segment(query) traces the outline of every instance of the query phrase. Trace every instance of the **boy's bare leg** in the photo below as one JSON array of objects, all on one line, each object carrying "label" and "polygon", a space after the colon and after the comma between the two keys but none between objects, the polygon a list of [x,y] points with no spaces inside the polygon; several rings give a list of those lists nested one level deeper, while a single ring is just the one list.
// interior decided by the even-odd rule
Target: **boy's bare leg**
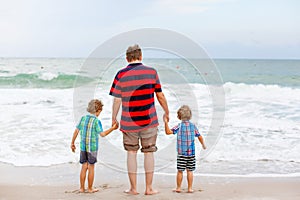
[{"label": "boy's bare leg", "polygon": [[93,164],[88,164],[88,191],[89,193],[93,193],[99,191],[99,189],[93,189],[94,175],[94,169],[95,165]]},{"label": "boy's bare leg", "polygon": [[175,192],[176,192],[180,193],[181,191],[181,187],[183,176],[183,171],[179,171],[178,169],[177,176],[177,181],[176,179],[177,183],[177,186],[175,190]]},{"label": "boy's bare leg", "polygon": [[193,183],[193,171],[191,171],[187,170],[187,175],[188,189],[188,193],[193,193],[192,185]]},{"label": "boy's bare leg", "polygon": [[134,195],[140,194],[137,191],[136,184],[137,186],[137,151],[128,151],[127,154],[127,165],[128,175],[130,183],[130,189],[123,192]]},{"label": "boy's bare leg", "polygon": [[82,166],[80,174],[80,192],[83,192],[81,193],[85,192],[85,184],[86,174],[88,167],[88,163],[83,163]]},{"label": "boy's bare leg", "polygon": [[153,152],[148,152],[150,153],[144,153],[144,162],[145,178],[146,184],[145,195],[152,195],[158,193],[158,191],[154,190],[153,190],[152,186],[154,171],[154,156]]}]

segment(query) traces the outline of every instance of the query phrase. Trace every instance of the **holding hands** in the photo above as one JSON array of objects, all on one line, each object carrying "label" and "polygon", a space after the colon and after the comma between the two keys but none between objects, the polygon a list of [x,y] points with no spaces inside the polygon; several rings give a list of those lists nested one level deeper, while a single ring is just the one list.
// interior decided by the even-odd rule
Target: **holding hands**
[{"label": "holding hands", "polygon": [[118,121],[116,120],[112,122],[112,126],[113,130],[114,130],[118,129],[119,125]]}]

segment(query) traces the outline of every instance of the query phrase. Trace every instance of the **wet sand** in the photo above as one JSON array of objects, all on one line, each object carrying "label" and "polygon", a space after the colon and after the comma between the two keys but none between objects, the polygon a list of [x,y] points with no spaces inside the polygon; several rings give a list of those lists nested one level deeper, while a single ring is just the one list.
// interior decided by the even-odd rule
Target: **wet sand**
[{"label": "wet sand", "polygon": [[144,195],[144,174],[138,174],[138,187],[139,195],[134,196],[123,193],[124,190],[128,189],[127,173],[114,171],[110,169],[106,169],[104,166],[98,165],[96,169],[95,182],[94,186],[101,191],[91,194],[78,192],[79,184],[79,176],[80,164],[66,164],[48,167],[17,167],[5,164],[0,164],[0,200],[13,199],[29,199],[33,200],[48,199],[109,199],[170,199],[174,200],[179,199],[229,199],[238,200],[242,199],[253,200],[257,199],[276,200],[296,200],[300,199],[300,177],[265,177],[261,178],[257,177],[220,177],[198,176],[194,176],[194,193],[190,194],[186,192],[187,185],[185,175],[183,182],[182,193],[176,193],[171,190],[175,188],[175,175],[171,175],[155,174],[153,187],[158,190],[158,194],[150,196]]}]

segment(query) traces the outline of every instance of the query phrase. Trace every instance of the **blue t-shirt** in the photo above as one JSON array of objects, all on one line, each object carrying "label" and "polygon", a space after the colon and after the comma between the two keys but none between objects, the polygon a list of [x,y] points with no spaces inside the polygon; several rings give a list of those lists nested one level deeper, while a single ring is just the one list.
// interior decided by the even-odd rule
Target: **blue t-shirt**
[{"label": "blue t-shirt", "polygon": [[190,156],[194,156],[195,154],[195,145],[194,141],[195,137],[199,137],[201,135],[200,134],[197,128],[192,122],[188,121],[183,121],[171,129],[172,130],[174,135],[178,134],[177,135],[177,149],[178,155]]}]

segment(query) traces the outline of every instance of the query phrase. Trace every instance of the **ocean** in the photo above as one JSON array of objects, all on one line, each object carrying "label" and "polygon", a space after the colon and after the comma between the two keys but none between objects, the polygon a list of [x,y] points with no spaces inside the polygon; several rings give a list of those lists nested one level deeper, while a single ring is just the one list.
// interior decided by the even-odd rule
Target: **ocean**
[{"label": "ocean", "polygon": [[[204,151],[200,149],[200,145],[196,140],[197,168],[194,175],[219,176],[300,176],[300,60],[214,59],[218,71],[208,73],[218,73],[222,80],[222,87],[224,91],[225,111],[221,131],[216,134],[216,144],[209,146],[209,150]],[[75,101],[75,97],[80,94],[76,88],[92,85],[94,92],[94,97],[102,100],[104,104],[104,109],[99,118],[102,122],[104,129],[110,128],[111,120],[111,113],[112,99],[108,94],[111,83],[117,70],[123,67],[126,63],[122,60],[111,62],[111,67],[99,66],[101,77],[83,70],[85,59],[75,58],[0,58],[0,122],[0,162],[11,164],[17,166],[48,166],[69,163],[78,163],[79,157],[79,151],[72,153],[69,146],[78,117],[74,112],[84,113],[84,107],[76,108],[77,103],[86,106],[90,99]],[[145,59],[144,64],[156,67],[161,79],[162,86],[168,101],[171,112],[170,126],[177,125],[176,112],[181,103],[180,98],[185,97],[189,103],[198,105],[197,112],[192,119],[197,125],[204,138],[208,137],[210,128],[213,108],[212,94],[205,79],[206,73],[198,74],[189,67],[186,61],[175,59]],[[99,164],[120,171],[126,171],[126,154],[123,149],[121,132],[115,131],[105,138],[100,138]],[[167,174],[176,174],[176,136],[165,136],[161,115],[162,111],[157,104],[160,119],[159,134],[157,143],[158,151],[155,155],[156,159],[156,173]],[[187,84],[191,93],[181,89],[176,84],[176,80],[185,80],[181,84]],[[139,153],[139,171],[143,171],[142,153]],[[181,75],[177,77],[172,76],[172,70]],[[79,137],[76,142],[79,150]]]}]

